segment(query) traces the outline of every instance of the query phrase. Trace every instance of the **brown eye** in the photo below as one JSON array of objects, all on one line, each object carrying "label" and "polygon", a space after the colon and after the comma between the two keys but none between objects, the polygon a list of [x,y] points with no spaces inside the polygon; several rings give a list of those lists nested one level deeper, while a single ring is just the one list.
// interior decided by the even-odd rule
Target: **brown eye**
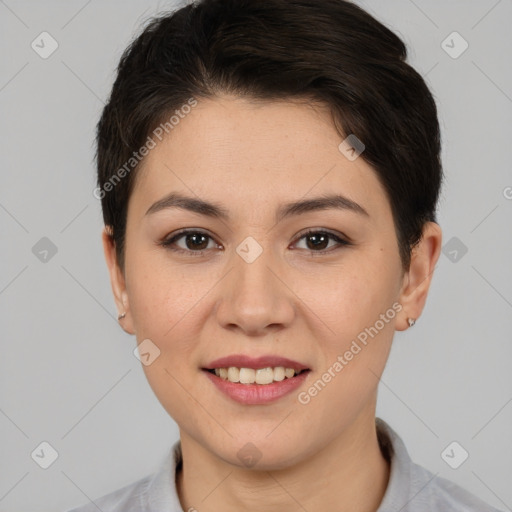
[{"label": "brown eye", "polygon": [[[201,233],[193,233],[191,234],[181,235],[185,237],[185,244],[188,249],[195,250],[203,250],[207,248],[208,244],[208,236]],[[206,244],[205,242],[206,239]]]},{"label": "brown eye", "polygon": [[[162,246],[176,252],[197,256],[203,255],[206,250],[219,247],[210,235],[201,231],[191,230],[184,230],[160,242]],[[334,233],[320,230],[311,230],[299,237],[299,241],[306,240],[306,245],[305,249],[313,253],[328,253],[332,250],[344,246],[352,245],[350,243]],[[335,242],[333,247],[329,242]],[[208,247],[211,241],[213,246]]]},{"label": "brown eye", "polygon": [[[161,242],[162,246],[177,252],[190,253],[196,255],[200,255],[208,249],[214,247],[208,247],[210,241],[213,241],[212,237],[204,232],[191,230],[186,230],[176,234],[169,238]],[[181,241],[181,246],[177,243]],[[214,242],[213,246],[218,246]]]},{"label": "brown eye", "polygon": [[317,249],[326,249],[329,244],[331,237],[323,233],[314,233],[316,234],[306,235],[306,242],[308,246],[308,249],[314,250]]},{"label": "brown eye", "polygon": [[333,233],[328,232],[318,230],[320,231],[310,231],[300,236],[299,241],[306,239],[306,250],[313,252],[330,252],[331,246],[329,248],[329,242],[332,241],[336,242],[335,247],[337,246],[350,245],[350,243],[338,236]]}]

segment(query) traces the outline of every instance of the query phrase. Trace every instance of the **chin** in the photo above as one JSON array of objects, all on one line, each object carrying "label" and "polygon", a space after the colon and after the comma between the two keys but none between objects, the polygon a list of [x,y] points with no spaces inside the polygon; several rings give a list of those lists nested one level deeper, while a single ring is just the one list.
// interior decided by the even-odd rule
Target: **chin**
[{"label": "chin", "polygon": [[285,469],[294,465],[300,461],[306,454],[302,455],[297,451],[304,448],[304,442],[298,439],[294,441],[288,438],[281,438],[277,435],[271,440],[272,434],[267,436],[268,432],[263,432],[258,436],[241,435],[229,440],[223,449],[218,450],[214,446],[213,452],[228,463],[238,467],[256,471],[272,471]]}]

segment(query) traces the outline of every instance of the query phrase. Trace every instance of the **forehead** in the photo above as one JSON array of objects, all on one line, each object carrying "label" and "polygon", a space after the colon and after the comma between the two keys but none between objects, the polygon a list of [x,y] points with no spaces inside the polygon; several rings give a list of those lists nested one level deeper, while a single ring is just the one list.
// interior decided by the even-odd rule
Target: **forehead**
[{"label": "forehead", "polygon": [[132,199],[137,209],[147,207],[167,193],[174,190],[217,202],[236,203],[238,208],[249,210],[285,200],[294,200],[330,193],[339,193],[364,206],[371,216],[389,214],[389,206],[385,192],[372,168],[361,157],[350,161],[338,147],[344,138],[337,132],[328,108],[301,101],[259,101],[230,96],[202,100],[169,131],[146,156],[138,173]]}]

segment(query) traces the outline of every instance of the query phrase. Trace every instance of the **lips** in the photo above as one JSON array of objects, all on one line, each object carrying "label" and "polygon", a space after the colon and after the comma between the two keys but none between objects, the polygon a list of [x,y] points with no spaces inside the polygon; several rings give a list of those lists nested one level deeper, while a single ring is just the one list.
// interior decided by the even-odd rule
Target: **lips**
[{"label": "lips", "polygon": [[202,370],[205,377],[225,396],[229,398],[233,401],[245,405],[262,405],[274,403],[290,395],[304,384],[311,372],[305,369],[299,374],[291,378],[286,378],[282,381],[263,384],[254,383],[250,384],[235,383],[224,379],[207,370]]},{"label": "lips", "polygon": [[208,363],[203,369],[208,370],[213,370],[217,368],[224,368],[233,367],[258,369],[270,367],[277,367],[281,366],[287,368],[291,368],[297,371],[310,369],[308,366],[297,361],[287,358],[275,355],[266,355],[255,358],[242,354],[235,354],[214,360]]}]

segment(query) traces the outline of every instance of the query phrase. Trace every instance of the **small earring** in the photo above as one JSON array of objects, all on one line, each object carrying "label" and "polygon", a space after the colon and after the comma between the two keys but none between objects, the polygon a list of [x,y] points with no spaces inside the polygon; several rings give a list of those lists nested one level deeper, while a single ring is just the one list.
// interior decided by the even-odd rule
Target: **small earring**
[{"label": "small earring", "polygon": [[126,313],[124,311],[123,313],[118,315],[118,321],[126,317]]},{"label": "small earring", "polygon": [[409,327],[413,327],[415,325],[416,321],[415,319],[409,318],[408,317],[408,321]]}]

